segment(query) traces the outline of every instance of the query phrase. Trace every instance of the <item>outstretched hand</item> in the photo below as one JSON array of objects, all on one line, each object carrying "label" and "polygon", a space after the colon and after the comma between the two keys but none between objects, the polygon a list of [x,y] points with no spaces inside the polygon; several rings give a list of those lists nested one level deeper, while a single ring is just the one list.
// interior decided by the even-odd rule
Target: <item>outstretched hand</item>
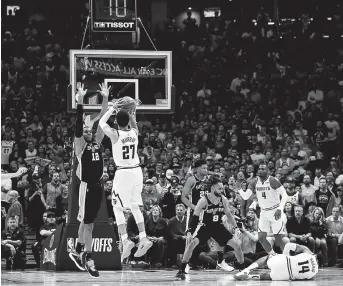
[{"label": "outstretched hand", "polygon": [[110,91],[112,87],[109,87],[109,88],[104,84],[106,83],[101,83],[103,84],[99,84],[100,90],[97,91],[104,97],[107,97],[108,99]]},{"label": "outstretched hand", "polygon": [[86,95],[87,91],[87,90],[88,89],[84,90],[84,84],[80,82],[77,82],[77,102],[81,104],[83,104],[83,100],[85,95]]}]

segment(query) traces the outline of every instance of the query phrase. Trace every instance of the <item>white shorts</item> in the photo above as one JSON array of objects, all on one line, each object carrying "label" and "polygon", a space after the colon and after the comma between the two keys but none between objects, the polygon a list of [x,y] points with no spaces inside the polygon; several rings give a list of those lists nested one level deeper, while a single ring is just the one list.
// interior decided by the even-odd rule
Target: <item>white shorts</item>
[{"label": "white shorts", "polygon": [[287,257],[282,254],[278,254],[273,256],[267,261],[268,268],[271,270],[270,275],[270,276],[272,280],[279,280],[284,281],[291,280],[290,275],[288,271]]},{"label": "white shorts", "polygon": [[287,218],[286,220],[286,215],[282,212],[281,218],[279,220],[275,220],[274,214],[275,214],[276,209],[272,209],[274,210],[266,210],[268,211],[261,210],[259,222],[258,228],[259,226],[259,232],[263,232],[277,234],[286,234],[286,224]]},{"label": "white shorts", "polygon": [[142,201],[142,197],[141,195],[143,187],[143,176],[141,168],[137,167],[138,168],[126,169],[121,169],[116,171],[113,183],[112,196],[112,206],[118,204],[122,207],[126,208],[130,208],[131,204],[143,205]]}]

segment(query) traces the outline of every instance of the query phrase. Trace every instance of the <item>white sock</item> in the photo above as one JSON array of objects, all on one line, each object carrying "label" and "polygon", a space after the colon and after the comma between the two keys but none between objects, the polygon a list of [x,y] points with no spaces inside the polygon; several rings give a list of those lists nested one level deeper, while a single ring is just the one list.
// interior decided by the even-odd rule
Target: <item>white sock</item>
[{"label": "white sock", "polygon": [[255,262],[253,263],[248,267],[245,269],[248,270],[250,273],[250,271],[255,269],[259,267],[257,263]]},{"label": "white sock", "polygon": [[145,238],[146,238],[146,232],[144,231],[142,232],[140,232],[139,235],[139,239],[141,240]]},{"label": "white sock", "polygon": [[124,242],[127,238],[128,240],[128,235],[126,234],[122,234],[124,235],[121,235],[122,242]]}]

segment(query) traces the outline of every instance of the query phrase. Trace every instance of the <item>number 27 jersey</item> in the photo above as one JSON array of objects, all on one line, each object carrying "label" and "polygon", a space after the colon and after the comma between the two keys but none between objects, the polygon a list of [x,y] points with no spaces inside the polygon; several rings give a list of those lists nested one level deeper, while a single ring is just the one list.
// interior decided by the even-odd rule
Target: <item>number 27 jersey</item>
[{"label": "number 27 jersey", "polygon": [[117,130],[118,134],[118,141],[112,145],[113,158],[117,168],[133,168],[139,166],[140,162],[137,152],[138,142],[138,136],[135,130],[131,129],[126,131],[122,130]]}]

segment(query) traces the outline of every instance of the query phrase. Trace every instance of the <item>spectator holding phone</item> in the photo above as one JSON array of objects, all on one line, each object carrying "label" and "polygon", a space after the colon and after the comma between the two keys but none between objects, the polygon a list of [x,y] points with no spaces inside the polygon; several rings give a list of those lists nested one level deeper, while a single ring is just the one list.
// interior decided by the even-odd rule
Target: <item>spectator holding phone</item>
[{"label": "spectator holding phone", "polygon": [[42,187],[42,183],[41,179],[38,174],[34,174],[30,176],[29,175],[28,180],[30,184],[28,188],[27,199],[27,208],[28,222],[30,226],[34,229],[38,231],[43,223],[42,218],[44,212],[47,208],[47,205],[45,201],[44,197],[42,193],[43,188]]}]

